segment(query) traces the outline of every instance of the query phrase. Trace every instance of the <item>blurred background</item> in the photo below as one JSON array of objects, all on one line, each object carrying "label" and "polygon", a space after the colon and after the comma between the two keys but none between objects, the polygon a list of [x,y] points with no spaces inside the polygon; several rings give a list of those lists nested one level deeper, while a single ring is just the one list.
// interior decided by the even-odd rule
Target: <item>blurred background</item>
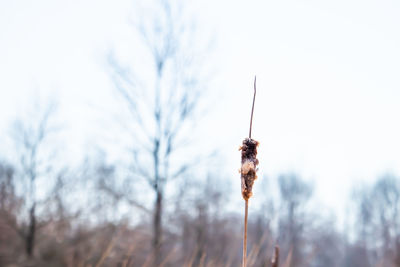
[{"label": "blurred background", "polygon": [[400,125],[398,120],[400,93],[400,2],[392,0],[284,1],[209,1],[147,0],[83,1],[17,0],[0,2],[0,266],[240,266],[241,261],[244,202],[240,190],[240,144],[248,134],[254,78],[257,74],[257,96],[255,104],[252,137],[259,141],[259,171],[250,203],[248,248],[249,266],[270,266],[275,244],[281,247],[281,266],[361,266],[400,267]]}]

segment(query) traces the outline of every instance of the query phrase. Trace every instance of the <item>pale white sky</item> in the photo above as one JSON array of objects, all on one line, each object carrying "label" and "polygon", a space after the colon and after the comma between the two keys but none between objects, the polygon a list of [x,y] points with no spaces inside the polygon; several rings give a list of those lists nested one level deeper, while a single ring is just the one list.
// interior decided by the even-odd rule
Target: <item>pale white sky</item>
[{"label": "pale white sky", "polygon": [[[361,181],[372,181],[376,176],[389,171],[400,175],[400,104],[400,2],[395,0],[279,1],[218,1],[204,0],[193,2],[191,9],[198,19],[200,32],[199,40],[210,36],[215,38],[215,48],[207,58],[208,64],[217,70],[209,96],[217,105],[204,120],[198,131],[206,133],[215,128],[210,145],[219,145],[221,154],[225,159],[222,169],[229,176],[238,178],[237,172],[240,154],[236,149],[247,134],[254,73],[257,74],[258,85],[253,134],[260,142],[260,176],[265,174],[271,177],[286,171],[294,171],[315,182],[317,199],[323,204],[336,210],[343,210],[350,186]],[[16,115],[24,112],[25,107],[38,92],[43,99],[50,95],[60,101],[59,115],[65,126],[65,134],[68,138],[66,153],[76,153],[89,144],[94,144],[107,116],[98,109],[109,110],[113,107],[109,100],[113,90],[105,65],[107,52],[112,48],[127,54],[136,48],[132,42],[132,29],[128,22],[134,5],[129,1],[94,1],[15,0],[0,2],[0,139],[5,140],[9,123]],[[6,154],[6,146],[1,144],[2,154]]]}]

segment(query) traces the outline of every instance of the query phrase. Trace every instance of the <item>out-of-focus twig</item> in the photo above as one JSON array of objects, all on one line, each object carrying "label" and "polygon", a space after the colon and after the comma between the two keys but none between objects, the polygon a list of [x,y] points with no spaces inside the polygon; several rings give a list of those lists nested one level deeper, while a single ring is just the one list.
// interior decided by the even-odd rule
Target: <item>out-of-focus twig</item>
[{"label": "out-of-focus twig", "polygon": [[271,261],[271,267],[279,267],[279,246],[276,245],[275,247],[274,254]]}]

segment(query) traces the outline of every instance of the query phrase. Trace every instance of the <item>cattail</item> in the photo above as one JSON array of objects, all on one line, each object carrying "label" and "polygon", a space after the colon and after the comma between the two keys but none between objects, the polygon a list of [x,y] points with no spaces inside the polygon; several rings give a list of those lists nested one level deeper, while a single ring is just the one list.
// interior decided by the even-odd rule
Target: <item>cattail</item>
[{"label": "cattail", "polygon": [[256,172],[257,170],[257,166],[259,162],[256,157],[257,153],[257,147],[259,144],[259,142],[250,138],[245,138],[243,142],[242,146],[240,147],[242,160],[241,158],[241,182],[242,196],[246,202],[252,195],[252,189],[254,182],[257,178]]},{"label": "cattail", "polygon": [[242,145],[239,150],[241,150],[241,167],[240,171],[241,175],[241,186],[242,196],[245,201],[244,231],[243,246],[243,256],[242,267],[246,267],[247,247],[247,232],[248,210],[248,201],[252,194],[252,188],[255,181],[257,177],[256,173],[257,171],[258,159],[256,158],[257,154],[257,147],[259,144],[259,142],[251,138],[252,123],[256,93],[256,78],[255,76],[254,85],[254,93],[250,121],[249,137],[244,139]]}]

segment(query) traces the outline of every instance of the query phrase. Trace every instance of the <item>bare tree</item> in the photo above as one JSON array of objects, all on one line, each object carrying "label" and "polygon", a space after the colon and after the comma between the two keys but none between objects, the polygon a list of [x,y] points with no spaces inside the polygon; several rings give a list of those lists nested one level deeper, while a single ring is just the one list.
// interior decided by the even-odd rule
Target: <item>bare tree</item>
[{"label": "bare tree", "polygon": [[[112,77],[117,89],[127,106],[132,119],[130,123],[133,129],[131,137],[133,142],[132,149],[132,160],[131,172],[133,176],[144,178],[154,194],[154,200],[152,222],[153,242],[152,242],[155,264],[159,263],[161,258],[160,248],[162,241],[162,216],[164,207],[165,189],[168,182],[184,174],[195,161],[194,156],[191,160],[185,155],[178,153],[180,149],[184,150],[188,139],[184,133],[190,133],[190,127],[194,121],[193,117],[198,109],[199,99],[204,90],[200,87],[196,77],[199,64],[195,64],[193,50],[195,40],[192,36],[192,24],[184,16],[183,8],[179,2],[173,2],[165,0],[160,0],[155,3],[154,7],[138,24],[137,29],[146,50],[145,55],[139,55],[147,58],[140,64],[140,68],[146,68],[145,62],[150,62],[150,68],[142,75],[149,77],[149,80],[143,81],[139,79],[140,73],[138,66],[134,66],[137,70],[132,73],[128,68],[124,68],[112,54],[108,59],[113,71]],[[136,206],[143,206],[139,202],[129,199]]]},{"label": "bare tree", "polygon": [[400,216],[399,217],[400,209],[400,180],[396,177],[392,175],[385,175],[378,180],[373,189],[372,197],[376,206],[374,210],[376,214],[379,230],[383,244],[381,248],[381,255],[383,259],[389,259],[390,263],[385,264],[392,264],[396,255],[396,241],[400,236],[399,222]]},{"label": "bare tree", "polygon": [[304,237],[305,230],[307,223],[304,212],[304,207],[312,195],[313,190],[311,185],[303,181],[297,176],[293,174],[279,176],[279,186],[283,213],[280,217],[279,226],[279,242],[282,249],[285,244],[286,253],[292,253],[290,266],[302,266],[303,262],[306,257],[303,255],[305,242]]},{"label": "bare tree", "polygon": [[17,196],[15,186],[15,167],[7,163],[0,162],[0,211],[1,217],[4,221],[9,223],[15,229],[16,221],[16,215],[21,205],[21,199]]},{"label": "bare tree", "polygon": [[398,242],[400,235],[399,215],[400,211],[400,182],[399,178],[392,175],[386,175],[379,178],[372,186],[366,187],[358,191],[355,199],[358,211],[358,216],[356,222],[359,229],[358,237],[361,242],[361,247],[365,250],[366,258],[370,261],[372,265],[379,263],[380,266],[395,266],[397,260],[400,254],[398,246]]},{"label": "bare tree", "polygon": [[17,248],[20,240],[19,237],[22,233],[17,226],[17,217],[21,207],[22,202],[20,197],[17,196],[15,191],[15,168],[8,163],[1,161],[0,164],[0,266],[7,266],[11,263],[13,259],[18,257],[19,252]]},{"label": "bare tree", "polygon": [[[48,175],[52,170],[51,166],[49,163],[49,158],[42,157],[47,152],[45,146],[47,140],[54,129],[50,125],[49,121],[55,110],[55,105],[51,104],[42,110],[34,110],[38,117],[34,117],[32,113],[29,119],[18,119],[14,122],[13,129],[13,138],[15,142],[19,159],[20,167],[21,184],[25,192],[24,201],[28,211],[28,216],[26,217],[27,225],[20,231],[25,241],[25,249],[28,257],[32,257],[34,253],[36,236],[38,227],[37,212],[39,201],[37,184],[38,179]],[[39,193],[46,191],[46,188],[41,188]],[[49,187],[51,183],[46,183]]]}]

